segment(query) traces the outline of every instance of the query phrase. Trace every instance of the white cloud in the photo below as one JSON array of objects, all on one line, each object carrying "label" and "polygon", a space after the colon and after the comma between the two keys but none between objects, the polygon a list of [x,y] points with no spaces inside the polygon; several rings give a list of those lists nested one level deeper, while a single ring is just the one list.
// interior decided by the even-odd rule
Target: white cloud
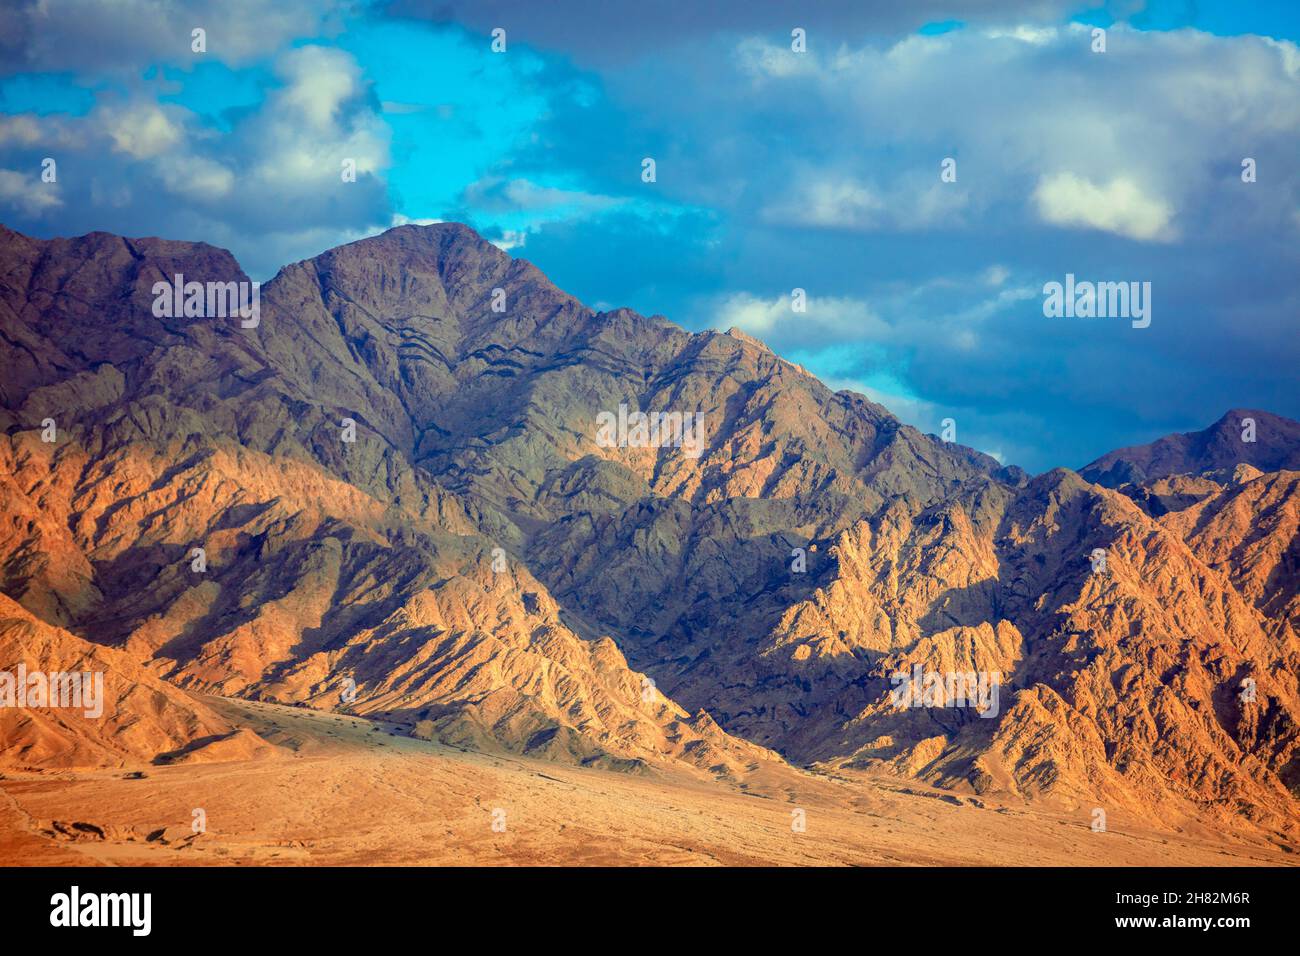
[{"label": "white cloud", "polygon": [[287,84],[278,94],[281,108],[320,129],[329,128],[342,104],[356,95],[360,89],[361,71],[354,59],[344,51],[317,46],[307,46],[285,53],[277,63],[277,73]]},{"label": "white cloud", "polygon": [[489,241],[503,251],[508,252],[517,248],[523,248],[526,244],[528,233],[524,230],[504,230],[500,236]]},{"label": "white cloud", "polygon": [[0,115],[0,144],[6,144],[11,142],[29,146],[45,140],[43,125],[34,114],[19,114],[17,115]]},{"label": "white cloud", "polygon": [[755,335],[761,335],[768,332],[780,321],[784,318],[784,313],[790,310],[789,300],[762,298],[743,292],[731,296],[723,302],[713,326],[722,330],[734,327]]},{"label": "white cloud", "polygon": [[304,47],[285,54],[277,64],[277,72],[285,81],[285,85],[273,91],[244,134],[260,148],[248,188],[280,190],[282,194],[305,196],[340,184],[342,160],[354,160],[357,175],[376,174],[388,166],[390,131],[378,113],[362,100],[364,90],[358,65],[347,52],[319,47]]},{"label": "white cloud", "polygon": [[1037,27],[1026,25],[1020,25],[1012,28],[993,28],[986,31],[985,35],[992,39],[1011,38],[1028,44],[1040,46],[1048,44],[1055,40],[1059,34],[1054,27]]},{"label": "white cloud", "polygon": [[1300,76],[1300,49],[1294,42],[1285,40],[1280,41],[1265,37],[1264,41],[1278,51],[1279,55],[1282,57],[1284,69],[1292,78]]},{"label": "white cloud", "polygon": [[46,212],[62,205],[62,201],[58,194],[56,184],[42,182],[38,175],[25,176],[15,171],[7,169],[0,169],[0,205],[9,205],[17,208],[27,215],[37,218]]},{"label": "white cloud", "polygon": [[434,218],[411,218],[399,213],[392,216],[389,226],[383,227],[370,234],[377,234],[388,229],[407,224],[423,226],[439,224],[445,220]]},{"label": "white cloud", "polygon": [[915,230],[941,224],[951,227],[965,225],[964,211],[970,198],[964,187],[932,181],[915,173],[906,174],[887,189],[880,189],[855,178],[806,170],[798,174],[790,195],[764,206],[759,214],[763,221],[776,224],[788,224],[818,228],[869,231],[884,229]]},{"label": "white cloud", "polygon": [[872,401],[883,406],[901,420],[920,428],[935,428],[943,416],[939,407],[930,401],[890,388],[878,388],[868,384],[860,379],[835,376],[828,376],[822,381],[834,391],[847,390],[863,395]]},{"label": "white cloud", "polygon": [[830,228],[865,229],[875,225],[883,205],[873,192],[861,183],[846,179],[823,179],[805,183],[799,187],[795,195],[766,206],[761,213],[763,219],[773,222],[784,222]]},{"label": "white cloud", "polygon": [[[52,114],[0,118],[0,150],[0,159],[11,168],[32,160],[16,150],[36,147],[35,156],[50,155],[59,160],[59,192],[31,193],[6,183],[5,205],[17,212],[3,218],[16,226],[53,208],[54,195],[63,202],[61,220],[69,231],[101,228],[125,234],[200,237],[230,249],[250,273],[262,277],[284,264],[358,237],[387,224],[393,208],[381,176],[388,165],[390,132],[355,60],[345,51],[309,46],[289,50],[275,63],[280,85],[269,87],[260,106],[234,116],[231,130],[212,128],[204,117],[178,104],[155,102],[145,97],[147,83],[126,99],[111,91],[98,95],[96,104],[86,115]],[[355,161],[356,181],[343,181],[344,160]],[[209,32],[210,51],[221,38]]]},{"label": "white cloud", "polygon": [[467,187],[462,197],[464,202],[476,208],[491,211],[516,211],[539,212],[562,210],[570,212],[601,212],[626,202],[614,197],[582,191],[541,185],[524,178],[507,179],[500,177],[489,177],[475,182]]},{"label": "white cloud", "polygon": [[136,159],[146,159],[154,157],[174,147],[181,141],[182,131],[156,103],[138,102],[119,108],[109,108],[96,111],[96,118],[103,129],[107,131],[116,150]]},{"label": "white cloud", "polygon": [[849,339],[887,333],[888,329],[866,302],[856,298],[805,296],[806,312],[794,312],[792,295],[763,297],[739,291],[723,298],[717,303],[713,327],[723,330],[735,327],[758,337],[797,328],[806,331],[815,327],[823,337]]},{"label": "white cloud", "polygon": [[[722,331],[734,327],[759,338],[781,355],[832,356],[829,367],[810,358],[804,364],[819,364],[823,372],[845,372],[844,382],[864,377],[858,368],[875,368],[875,360],[904,369],[919,355],[929,364],[958,367],[1002,349],[1007,341],[1006,319],[1026,314],[1025,303],[1040,298],[1039,288],[1014,282],[1008,269],[996,267],[912,283],[876,282],[866,296],[807,296],[805,312],[794,312],[791,294],[759,295],[745,290],[724,295],[702,304],[709,326]],[[893,410],[898,395],[863,391]],[[866,362],[850,370],[839,367],[847,354]],[[1040,312],[1035,302],[1029,314]],[[989,283],[990,273],[1000,281]]]},{"label": "white cloud", "polygon": [[816,54],[811,52],[795,53],[789,44],[778,46],[759,38],[745,38],[740,41],[734,51],[735,60],[741,71],[755,78],[783,78],[801,75],[813,75],[816,71]]},{"label": "white cloud", "polygon": [[985,283],[991,286],[1000,286],[1009,278],[1010,274],[1009,270],[1004,266],[996,264],[987,269],[983,277]]},{"label": "white cloud", "polygon": [[207,201],[221,199],[230,193],[237,180],[233,172],[216,161],[200,156],[164,156],[157,165],[164,183],[171,192],[193,199]]},{"label": "white cloud", "polygon": [[[733,58],[708,63],[675,78],[658,69],[637,92],[653,112],[665,87],[692,89],[689,133],[721,144],[716,161],[733,165],[736,156],[762,157],[746,166],[743,199],[757,198],[753,212],[762,222],[858,231],[913,231],[1069,225],[1147,240],[1170,241],[1192,233],[1250,234],[1290,227],[1293,204],[1275,198],[1300,180],[1289,166],[1264,188],[1237,191],[1230,203],[1212,199],[1234,182],[1240,157],[1289,155],[1300,132],[1300,97],[1294,95],[1300,52],[1293,43],[1250,36],[1217,37],[1190,29],[1162,32],[1110,27],[1107,54],[1093,54],[1087,27],[960,29],[936,37],[911,35],[890,44],[813,44],[807,54],[792,54],[780,36],[739,40]],[[729,170],[704,167],[679,188],[690,201],[718,204]],[[958,180],[941,184],[938,164],[950,155],[958,160]]]},{"label": "white cloud", "polygon": [[1140,240],[1172,239],[1175,235],[1169,226],[1173,211],[1169,204],[1160,199],[1146,195],[1130,178],[1119,177],[1102,186],[1070,173],[1060,173],[1041,178],[1033,194],[1038,212],[1043,221],[1059,226],[1092,228]]}]

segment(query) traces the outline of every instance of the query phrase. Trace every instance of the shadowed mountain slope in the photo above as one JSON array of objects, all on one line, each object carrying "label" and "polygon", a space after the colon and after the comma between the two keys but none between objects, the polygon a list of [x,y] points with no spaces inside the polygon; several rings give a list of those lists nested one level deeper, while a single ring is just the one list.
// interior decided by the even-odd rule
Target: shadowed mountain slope
[{"label": "shadowed mountain slope", "polygon": [[1209,427],[1200,431],[1165,436],[1151,443],[1112,451],[1081,469],[1080,474],[1089,480],[1111,488],[1127,483],[1139,484],[1145,481],[1185,474],[1194,475],[1216,470],[1230,470],[1239,464],[1248,464],[1262,471],[1300,470],[1300,423],[1263,411],[1234,408]]},{"label": "shadowed mountain slope", "polygon": [[[0,589],[47,624],[119,652],[178,688],[383,715],[420,736],[631,770],[668,762],[733,776],[778,753],[803,765],[887,770],[951,787],[1126,809],[1160,819],[1201,816],[1294,838],[1300,710],[1296,535],[1295,423],[1256,411],[1258,447],[1234,451],[1235,412],[1207,431],[1113,453],[1078,474],[1060,469],[1033,479],[986,456],[921,434],[859,395],[833,391],[744,333],[688,333],[655,316],[593,311],[461,225],[405,226],[287,267],[260,290],[260,320],[155,317],[154,282],[247,280],[229,254],[201,244],[92,236],[46,242],[0,232],[0,342],[7,370],[0,396]],[[604,442],[599,421],[641,411],[691,417],[702,424],[698,445]],[[896,706],[897,675],[919,671],[948,681],[918,707]],[[953,697],[953,674],[997,682],[997,706]],[[1222,473],[1243,461],[1266,473]]]}]

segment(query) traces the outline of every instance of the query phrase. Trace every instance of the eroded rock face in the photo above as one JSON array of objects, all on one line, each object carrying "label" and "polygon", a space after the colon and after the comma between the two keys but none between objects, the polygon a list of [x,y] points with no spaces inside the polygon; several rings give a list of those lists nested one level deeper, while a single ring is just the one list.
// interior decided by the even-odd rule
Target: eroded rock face
[{"label": "eroded rock face", "polygon": [[0,766],[30,769],[58,769],[125,765],[144,761],[203,760],[220,750],[223,759],[247,759],[270,754],[274,748],[249,731],[238,731],[208,706],[152,674],[128,653],[84,640],[38,618],[5,595],[0,598],[0,667],[26,690],[0,682]]},{"label": "eroded rock face", "polygon": [[[1079,474],[1061,469],[1036,478],[910,428],[861,396],[830,390],[744,333],[691,333],[626,310],[596,313],[460,225],[406,226],[287,267],[261,289],[261,321],[155,318],[149,289],[161,277],[242,278],[229,254],[202,245],[97,235],[48,243],[0,233],[0,321],[6,372],[0,400],[0,588],[37,620],[118,654],[181,689],[353,710],[398,721],[419,736],[633,770],[669,760],[724,774],[780,755],[802,764],[886,769],[948,786],[999,790],[1160,816],[1175,811],[1294,832],[1299,667],[1296,424],[1256,411],[1258,442],[1234,447],[1235,411],[1207,432],[1113,453]],[[701,416],[701,445],[603,442],[597,417],[628,410]],[[921,705],[899,704],[902,675],[921,675]],[[43,422],[53,418],[59,437],[42,441]]]},{"label": "eroded rock face", "polygon": [[[582,639],[563,623],[558,605],[516,554],[523,534],[507,510],[458,476],[476,470],[457,461],[439,481],[425,460],[449,443],[488,448],[504,426],[490,401],[513,410],[517,395],[502,392],[488,321],[478,311],[498,281],[548,319],[594,315],[463,227],[444,230],[399,230],[360,250],[343,249],[285,270],[263,291],[261,327],[155,318],[149,289],[162,277],[243,279],[229,256],[203,246],[95,236],[48,245],[9,233],[0,266],[7,278],[2,316],[25,370],[6,394],[1,535],[5,590],[47,620],[121,650],[184,690],[264,698],[376,714],[448,740],[632,769],[668,759],[724,775],[777,755],[724,733],[705,717],[692,717],[631,669],[611,640]],[[427,362],[443,342],[458,373],[440,378]],[[446,341],[425,327],[445,317],[456,322]],[[93,323],[93,351],[68,330]],[[340,440],[344,418],[355,423],[357,441]],[[41,440],[47,418],[55,419],[56,441]]]}]

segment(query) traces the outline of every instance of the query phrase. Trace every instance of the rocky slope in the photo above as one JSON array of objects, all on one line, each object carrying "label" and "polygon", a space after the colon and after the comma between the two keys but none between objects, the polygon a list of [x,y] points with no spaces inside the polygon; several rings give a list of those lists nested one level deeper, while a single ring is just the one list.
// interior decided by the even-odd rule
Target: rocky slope
[{"label": "rocky slope", "polygon": [[1237,464],[1248,464],[1262,471],[1300,470],[1300,423],[1261,410],[1235,409],[1227,412],[1211,426],[1200,431],[1166,436],[1146,445],[1129,447],[1110,452],[1081,469],[1080,474],[1089,480],[1113,488],[1128,483],[1137,484],[1174,475],[1195,475],[1214,470],[1232,470]]},{"label": "rocky slope", "polygon": [[[349,342],[335,342],[303,313],[291,324],[280,320],[300,265],[266,290],[264,321],[284,334],[271,348],[237,326],[153,317],[151,285],[175,273],[222,281],[244,278],[227,255],[200,245],[91,236],[50,247],[11,235],[3,260],[3,320],[17,370],[5,395],[1,516],[5,590],[44,617],[149,662],[152,670],[185,689],[351,708],[408,723],[413,733],[634,769],[658,758],[726,774],[776,755],[725,735],[705,714],[689,715],[631,670],[611,641],[583,641],[565,626],[545,588],[489,534],[513,526],[433,481],[417,461],[415,434],[430,422],[403,409],[414,397],[359,378]],[[357,422],[357,441],[341,440],[343,418]],[[43,421],[54,418],[55,442],[42,441]]]},{"label": "rocky slope", "polygon": [[[143,761],[169,762],[214,759],[245,759],[269,754],[273,748],[250,731],[238,731],[214,710],[145,670],[130,654],[81,639],[34,616],[5,595],[0,595],[0,657],[9,675],[25,676],[26,696],[18,697],[18,687],[3,688],[15,698],[0,709],[0,766],[33,769],[122,766]],[[64,675],[90,676],[73,688]],[[34,696],[39,685],[44,697]]]},{"label": "rocky slope", "polygon": [[[1029,477],[976,452],[922,435],[860,396],[828,388],[741,332],[690,334],[657,317],[590,310],[461,225],[402,227],[285,268],[263,288],[257,328],[224,318],[155,318],[151,286],[179,272],[203,282],[245,279],[228,254],[204,245],[95,235],[45,242],[0,232],[0,432],[0,589],[44,622],[120,652],[178,688],[383,715],[420,736],[634,770],[669,762],[730,775],[777,756],[823,767],[883,769],[944,785],[1163,815],[1177,811],[1295,838],[1298,718],[1296,423],[1255,411],[1257,442],[1241,443],[1237,411],[1206,432],[1113,453],[1083,470]],[[600,440],[600,416],[620,409],[700,415],[700,445],[621,446]],[[949,681],[916,707],[896,707],[897,675],[916,671]],[[998,679],[997,706],[973,706],[949,674]]]}]

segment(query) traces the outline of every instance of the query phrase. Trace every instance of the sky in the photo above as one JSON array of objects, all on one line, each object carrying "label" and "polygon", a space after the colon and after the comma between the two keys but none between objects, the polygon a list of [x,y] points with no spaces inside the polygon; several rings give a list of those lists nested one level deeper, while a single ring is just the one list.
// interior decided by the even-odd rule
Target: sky
[{"label": "sky", "polygon": [[[208,242],[231,250],[253,279],[267,280],[283,265],[405,222],[464,221],[594,308],[630,307],[696,329],[741,327],[835,387],[860,391],[929,433],[952,418],[958,440],[1032,471],[1081,466],[1111,449],[1209,425],[1230,408],[1258,408],[1300,418],[1300,5],[1289,2],[934,2],[713,0],[709,3],[287,0],[265,5],[244,0],[23,0],[0,9],[0,223],[36,237],[79,235],[93,230]],[[1150,320],[1045,315],[1045,284],[1077,281],[1138,283],[1149,291]]]}]

